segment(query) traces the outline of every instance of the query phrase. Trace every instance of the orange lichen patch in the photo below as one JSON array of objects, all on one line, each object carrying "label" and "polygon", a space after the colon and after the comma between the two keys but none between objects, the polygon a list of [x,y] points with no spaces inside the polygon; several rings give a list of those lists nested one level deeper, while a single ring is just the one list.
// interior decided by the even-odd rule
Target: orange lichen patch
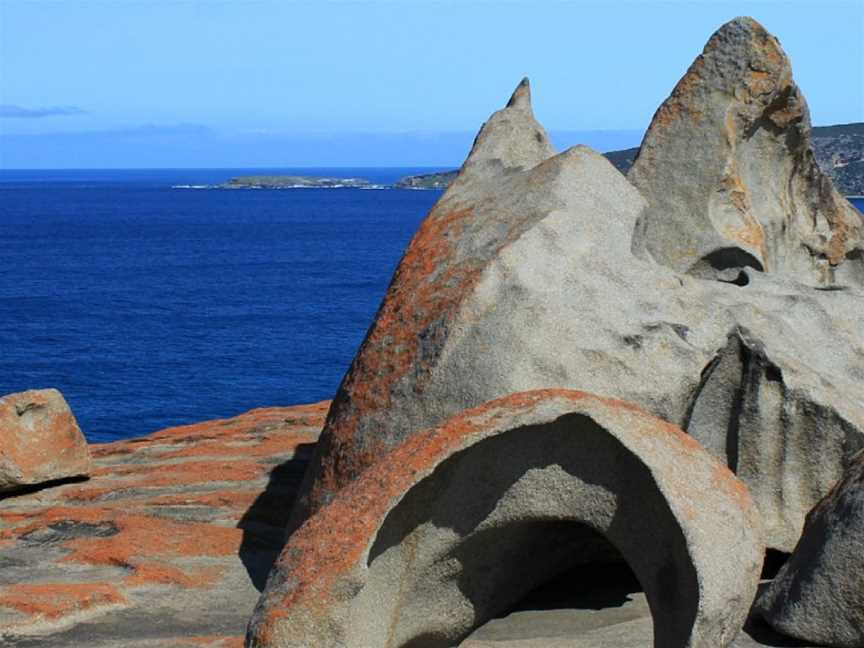
[{"label": "orange lichen patch", "polygon": [[[262,431],[283,432],[295,428],[320,428],[331,401],[321,401],[316,403],[286,407],[260,408],[232,418],[207,421],[193,424],[168,428],[140,438],[103,444],[91,445],[93,456],[102,459],[132,455],[145,451],[160,455],[187,447],[194,447],[210,440],[214,446],[223,443],[254,443]],[[309,436],[299,430],[295,434]]]},{"label": "orange lichen patch", "polygon": [[158,562],[142,562],[134,567],[134,574],[122,580],[124,586],[131,588],[152,585],[173,585],[188,588],[200,588],[212,586],[221,576],[222,570],[216,567],[190,568],[183,570],[169,564]]},{"label": "orange lichen patch", "polygon": [[0,529],[0,539],[17,538],[27,533],[44,527],[57,522],[71,521],[76,522],[97,523],[109,520],[115,515],[111,509],[90,507],[75,507],[55,506],[40,511],[27,513],[0,514],[0,518],[10,526]]},{"label": "orange lichen patch", "polygon": [[191,457],[213,457],[238,455],[244,457],[274,456],[291,452],[299,445],[314,440],[315,435],[308,434],[288,433],[278,431],[263,435],[259,438],[249,439],[240,439],[235,441],[223,440],[210,440],[192,444],[182,448],[165,452],[159,455],[159,459],[167,459]]},{"label": "orange lichen patch", "polygon": [[118,534],[106,537],[76,538],[67,541],[64,546],[72,551],[62,561],[101,565],[128,566],[134,568],[150,558],[160,559],[185,556],[217,557],[231,555],[238,550],[242,537],[242,530],[231,527],[224,527],[198,522],[183,522],[141,515],[115,516],[112,521],[118,528]]},{"label": "orange lichen patch", "polygon": [[127,600],[115,586],[103,583],[50,583],[48,584],[17,584],[0,588],[0,608],[12,609],[27,615],[51,620],[97,607],[123,605],[127,604]]},{"label": "orange lichen patch", "polygon": [[830,264],[835,266],[843,262],[846,256],[849,239],[851,232],[850,224],[845,215],[840,209],[835,209],[829,220],[832,230],[832,234],[826,252],[826,256]]},{"label": "orange lichen patch", "polygon": [[150,488],[207,483],[218,481],[246,481],[253,480],[267,473],[273,467],[252,462],[243,463],[236,461],[190,461],[185,463],[165,464],[154,462],[146,464],[108,467],[97,470],[97,475],[110,475],[115,476],[126,475],[133,476],[132,480],[125,482],[126,486],[136,485]]},{"label": "orange lichen patch", "polygon": [[[350,443],[363,412],[380,411],[386,408],[390,401],[392,387],[413,367],[422,383],[423,366],[416,366],[420,358],[419,348],[421,335],[444,334],[439,328],[437,334],[432,324],[446,322],[479,275],[481,260],[456,262],[456,252],[450,241],[457,239],[474,212],[473,208],[453,208],[445,201],[437,205],[422,223],[401,261],[374,323],[346,377],[343,389],[351,394],[351,406],[331,412],[335,443]],[[321,479],[317,480],[313,492],[313,499],[319,493],[334,490],[341,484],[357,475],[381,453],[373,441],[366,452],[344,454],[336,465],[338,451],[323,458]]]},{"label": "orange lichen patch", "polygon": [[240,508],[245,509],[249,507],[261,493],[259,489],[245,491],[221,491],[198,493],[190,493],[170,494],[149,498],[146,503],[147,506],[198,506]]},{"label": "orange lichen patch", "polygon": [[317,403],[289,407],[259,408],[233,418],[215,420],[165,429],[148,436],[148,440],[163,442],[170,440],[201,437],[206,438],[225,435],[234,432],[247,432],[253,428],[269,425],[301,425],[316,426],[321,424],[321,417],[328,409],[330,401],[322,401]]},{"label": "orange lichen patch", "polygon": [[[70,488],[64,493],[64,497],[70,501],[91,502],[108,496],[117,491],[117,487],[111,487],[101,486],[97,487],[91,484],[85,484],[77,487]],[[99,480],[99,484],[104,484],[105,480]]]},{"label": "orange lichen patch", "polygon": [[687,115],[697,121],[701,118],[702,112],[696,108],[693,98],[694,92],[703,81],[704,65],[704,58],[701,54],[677,83],[670,96],[656,111],[649,128],[649,133],[656,126],[666,126]]}]

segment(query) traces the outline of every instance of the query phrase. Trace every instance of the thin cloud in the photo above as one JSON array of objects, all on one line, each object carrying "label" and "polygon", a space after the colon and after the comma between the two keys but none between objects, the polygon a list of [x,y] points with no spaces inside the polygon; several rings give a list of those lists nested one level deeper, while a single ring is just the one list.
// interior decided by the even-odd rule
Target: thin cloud
[{"label": "thin cloud", "polygon": [[26,119],[50,117],[55,116],[67,116],[85,114],[87,111],[75,106],[57,106],[33,109],[11,104],[0,104],[0,118],[22,118]]}]

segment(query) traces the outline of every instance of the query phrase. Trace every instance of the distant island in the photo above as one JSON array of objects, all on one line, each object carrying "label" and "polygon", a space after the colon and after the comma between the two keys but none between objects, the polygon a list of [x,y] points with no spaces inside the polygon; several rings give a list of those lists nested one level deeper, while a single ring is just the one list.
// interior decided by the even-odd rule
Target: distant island
[{"label": "distant island", "polygon": [[396,188],[415,189],[446,189],[455,178],[458,172],[457,170],[424,174],[404,177],[392,185]]},{"label": "distant island", "polygon": [[255,175],[251,176],[235,176],[219,186],[220,188],[237,189],[272,189],[295,188],[360,188],[374,186],[368,180],[359,178],[341,178],[310,176],[300,176],[292,175],[288,176],[274,175],[262,176]]},{"label": "distant island", "polygon": [[[864,196],[864,123],[847,124],[812,128],[813,148],[817,162],[824,172],[829,175],[840,192],[848,196]],[[375,184],[366,179],[289,175],[255,175],[234,177],[217,187],[231,189],[339,188],[386,188],[440,190],[446,189],[459,172],[452,170],[407,176],[390,185]],[[603,155],[620,171],[625,174],[633,164],[639,152],[639,147],[607,152]]]}]

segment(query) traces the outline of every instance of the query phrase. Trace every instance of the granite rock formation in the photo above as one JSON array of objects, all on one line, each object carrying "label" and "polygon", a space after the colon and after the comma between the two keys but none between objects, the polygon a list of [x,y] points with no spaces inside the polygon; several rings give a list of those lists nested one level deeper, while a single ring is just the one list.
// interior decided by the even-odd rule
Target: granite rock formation
[{"label": "granite rock formation", "polygon": [[776,630],[793,637],[838,648],[861,648],[864,644],[864,453],[860,453],[843,478],[821,502],[809,513],[803,534],[790,559],[757,601],[756,609]]},{"label": "granite rock formation", "polygon": [[0,398],[0,493],[23,489],[64,479],[89,475],[91,466],[90,456],[87,444],[68,405],[60,392],[54,389],[43,389],[10,394]]},{"label": "granite rock formation", "polygon": [[[400,442],[462,411],[514,392],[557,387],[582,390],[626,400],[692,433],[738,474],[751,489],[765,520],[769,547],[789,551],[796,545],[806,514],[841,477],[852,455],[864,445],[864,404],[859,397],[864,368],[864,318],[860,306],[863,295],[844,266],[858,263],[833,257],[833,285],[813,287],[807,264],[764,272],[746,264],[719,268],[713,273],[680,272],[654,259],[649,223],[655,210],[605,158],[582,146],[554,155],[542,128],[532,116],[528,86],[522,82],[510,102],[484,125],[459,175],[426,217],[400,262],[377,315],[336,395],[292,518],[292,529]],[[724,34],[752,33],[764,42],[762,63],[751,56],[753,67],[787,69],[772,39],[747,18],[722,27],[702,56],[739,71],[737,62],[711,52],[726,47]],[[765,248],[802,260],[799,243],[767,227]],[[773,187],[798,158],[781,147],[775,177],[761,180]],[[727,118],[706,112],[700,119],[722,131]],[[830,202],[834,194],[826,178],[819,176],[820,195]],[[801,119],[795,130],[806,142],[806,120]],[[853,244],[856,229],[849,227],[843,249]],[[660,140],[656,127],[645,140]]]},{"label": "granite rock formation", "polygon": [[176,648],[180,647],[241,648],[244,630],[270,566],[284,543],[285,510],[281,502],[293,499],[329,402],[284,408],[259,409],[232,419],[212,421],[165,430],[146,437],[92,446],[93,466],[90,480],[25,494],[7,494],[0,504],[0,645],[15,648]]},{"label": "granite rock formation", "polygon": [[565,389],[514,394],[456,416],[439,427],[411,437],[306,522],[289,540],[251,621],[247,645],[264,648],[365,648],[373,646],[418,646],[444,648],[455,645],[474,628],[562,569],[600,555],[605,537],[622,554],[644,585],[654,621],[654,646],[720,648],[730,644],[745,621],[759,578],[764,550],[758,514],[744,485],[688,435],[628,404]]},{"label": "granite rock formation", "polygon": [[864,248],[861,241],[861,217],[835,189],[817,165],[811,145],[809,112],[804,98],[792,79],[790,64],[778,41],[751,18],[738,18],[719,29],[655,115],[628,176],[648,200],[649,207],[640,220],[640,243],[655,260],[678,271],[706,278],[743,267],[786,274],[813,286],[864,285]]}]

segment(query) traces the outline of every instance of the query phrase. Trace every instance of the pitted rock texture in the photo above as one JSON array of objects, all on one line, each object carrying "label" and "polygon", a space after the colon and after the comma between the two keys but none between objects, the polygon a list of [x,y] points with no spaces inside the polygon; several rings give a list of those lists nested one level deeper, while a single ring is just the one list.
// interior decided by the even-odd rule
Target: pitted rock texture
[{"label": "pitted rock texture", "polygon": [[654,646],[721,648],[730,644],[742,626],[757,588],[764,550],[758,514],[744,485],[687,434],[629,404],[564,389],[517,393],[456,416],[439,427],[413,436],[363,475],[294,533],[279,559],[251,621],[246,644],[255,648],[364,648],[375,646],[445,648],[455,645],[480,624],[553,575],[610,549],[604,538],[626,559],[644,587],[654,619]]},{"label": "pitted rock texture", "polygon": [[58,480],[89,475],[91,466],[90,455],[87,444],[68,405],[60,392],[54,389],[42,389],[10,394],[0,398],[0,493],[22,489]]},{"label": "pitted rock texture", "polygon": [[858,456],[844,477],[808,515],[803,535],[789,560],[757,601],[756,610],[779,632],[805,640],[839,648],[861,648],[864,644],[864,452]]},{"label": "pitted rock texture", "polygon": [[0,645],[24,648],[42,646],[66,648],[210,646],[214,648],[237,648],[267,573],[283,545],[287,513],[284,502],[293,499],[329,403],[254,410],[239,417],[174,428],[131,440],[93,446],[92,479],[22,495],[11,494],[0,501]]},{"label": "pitted rock texture", "polygon": [[600,155],[582,146],[548,158],[542,129],[532,117],[524,83],[508,107],[494,114],[483,128],[459,176],[430,212],[404,254],[377,314],[336,395],[291,520],[292,529],[402,441],[466,409],[522,390],[565,387],[628,400],[692,433],[747,482],[765,519],[769,547],[791,552],[800,534],[806,514],[842,475],[853,454],[864,446],[864,400],[859,386],[864,375],[864,292],[854,287],[824,291],[802,283],[783,273],[764,273],[745,267],[714,280],[677,272],[642,253],[640,221],[649,208],[639,192]]},{"label": "pitted rock texture", "polygon": [[628,176],[648,200],[649,208],[640,220],[640,235],[633,242],[659,262],[681,272],[708,277],[742,267],[787,274],[814,286],[864,285],[864,250],[861,239],[861,219],[852,206],[838,193],[816,163],[811,144],[809,110],[793,79],[789,61],[777,40],[752,18],[739,18],[720,27],[656,113]]}]

